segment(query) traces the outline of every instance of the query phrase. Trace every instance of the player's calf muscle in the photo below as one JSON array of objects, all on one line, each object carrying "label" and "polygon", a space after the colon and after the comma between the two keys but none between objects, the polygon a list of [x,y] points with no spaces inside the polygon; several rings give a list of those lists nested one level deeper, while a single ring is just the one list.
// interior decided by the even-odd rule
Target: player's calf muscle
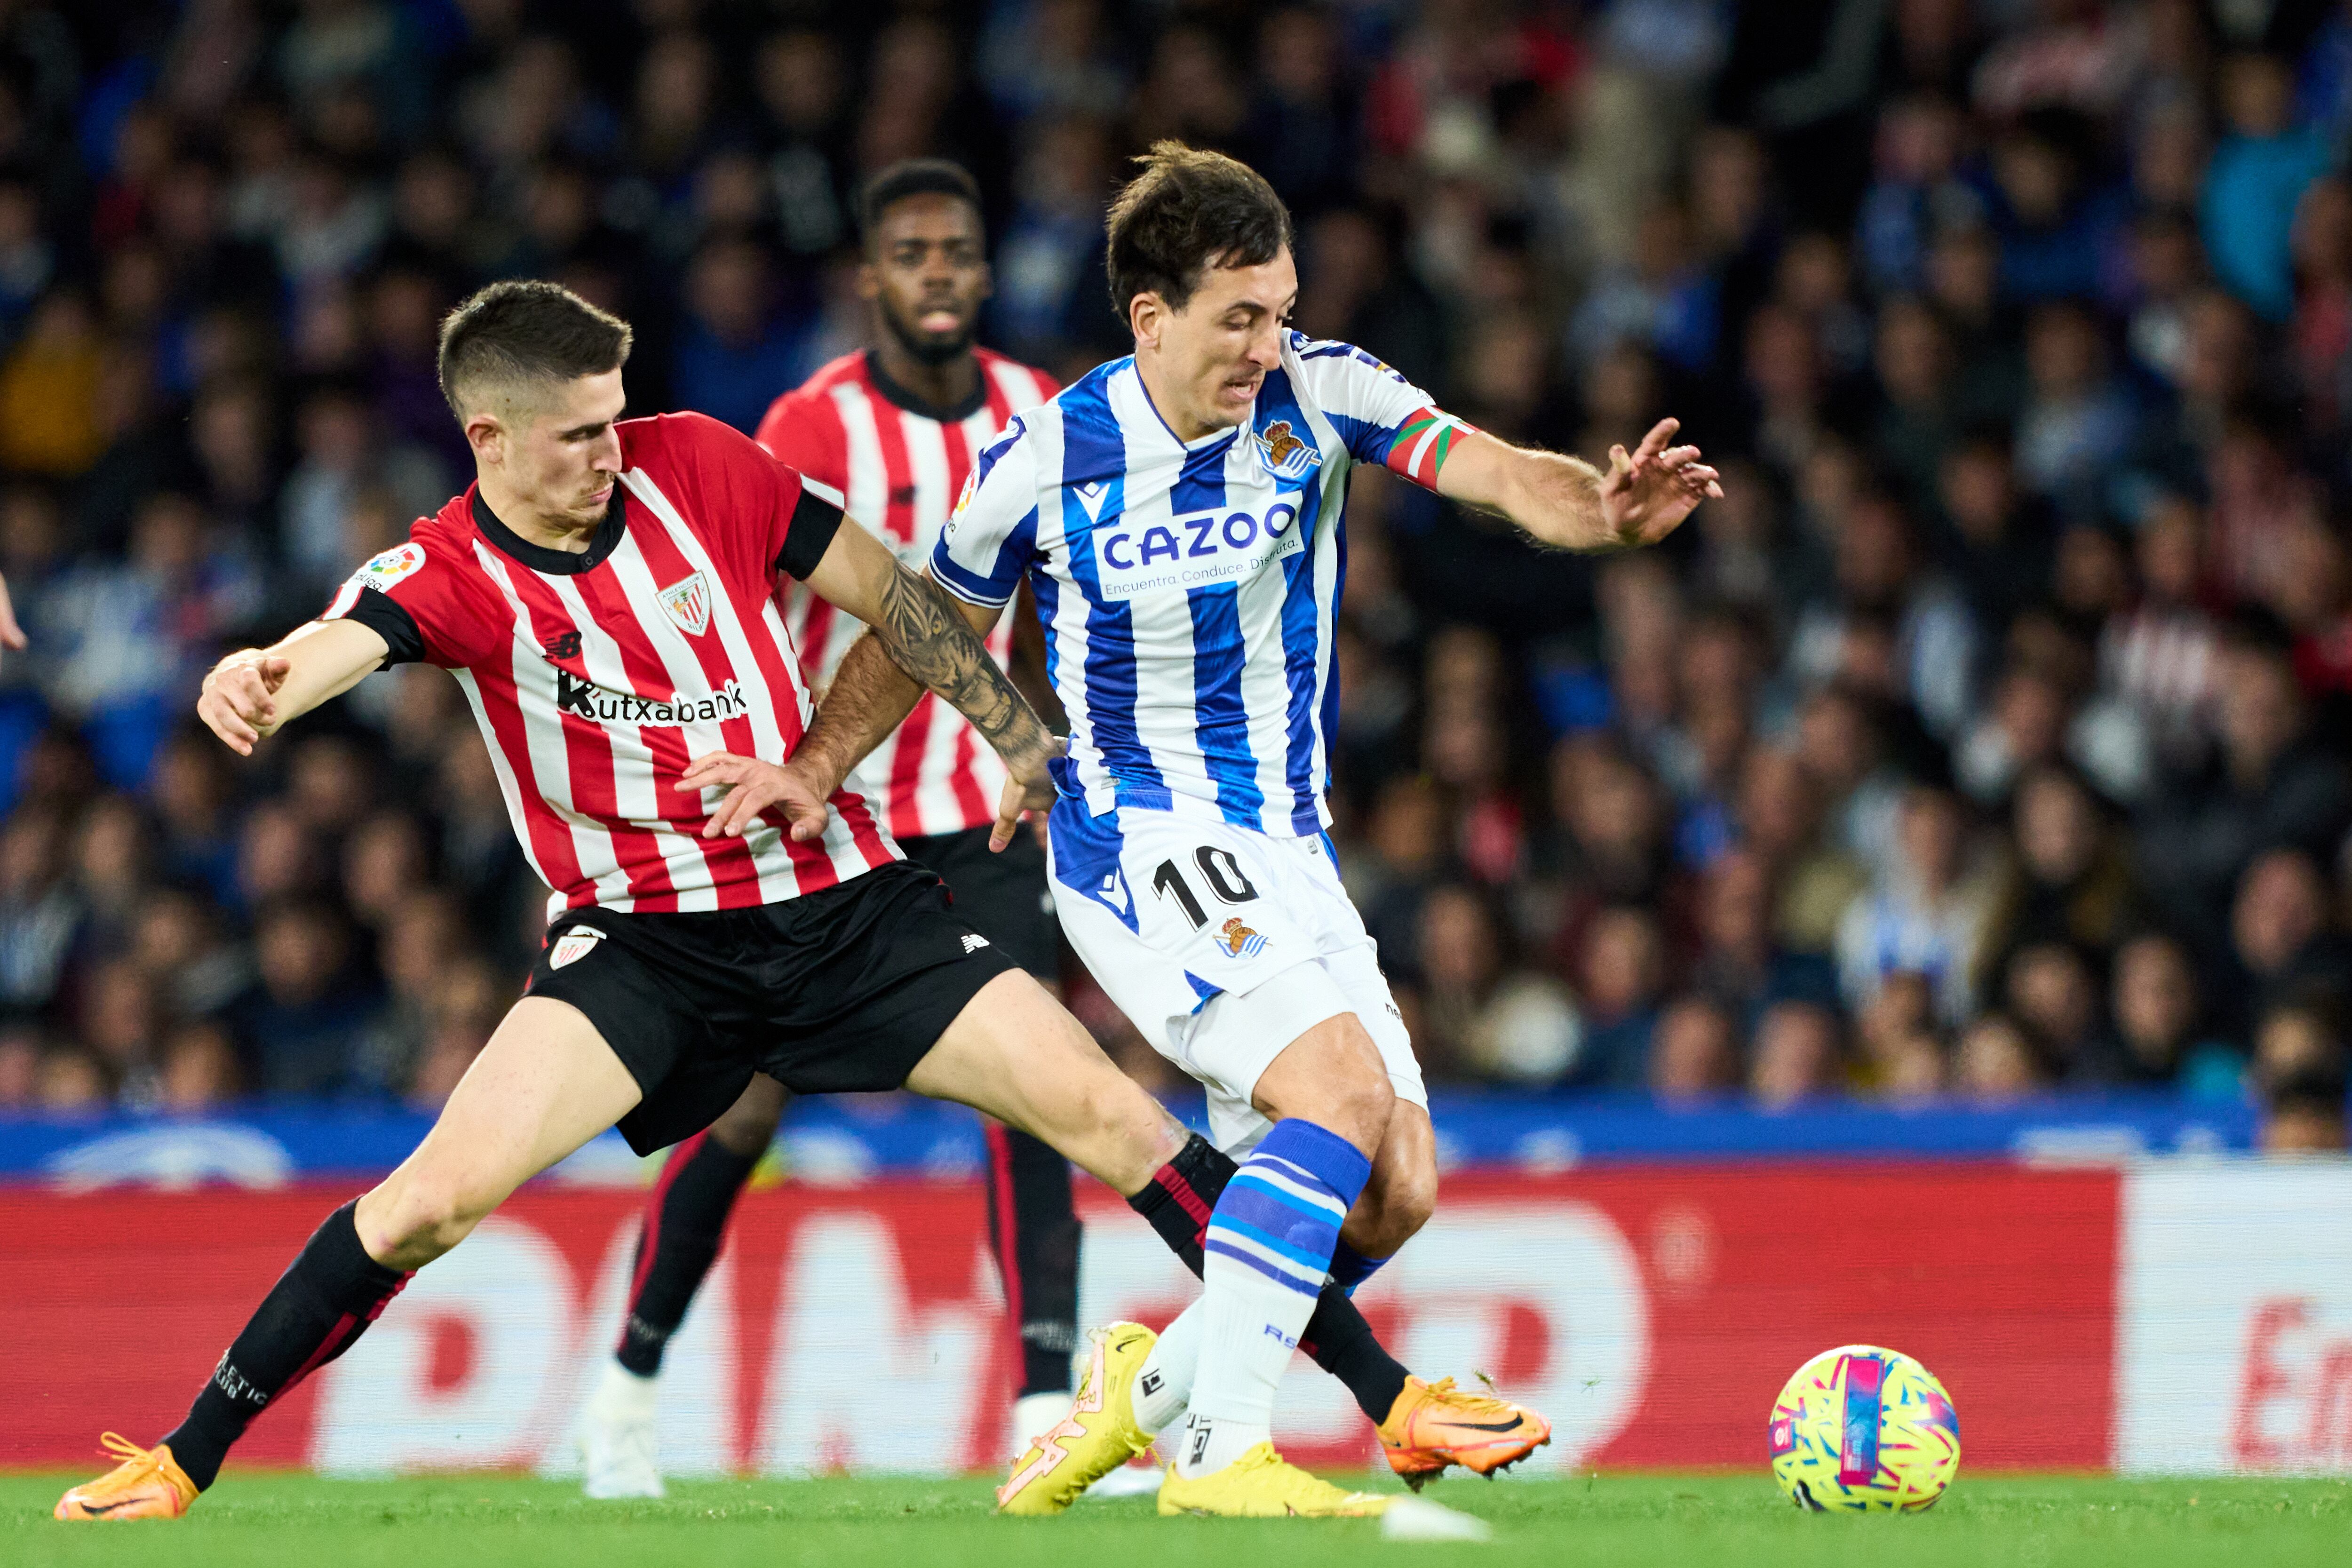
[{"label": "player's calf muscle", "polygon": [[1438,1185],[1433,1131],[1426,1110],[1401,1100],[1395,1107],[1388,1137],[1374,1162],[1371,1176],[1342,1227],[1342,1239],[1366,1258],[1390,1258],[1423,1226],[1434,1212]]}]

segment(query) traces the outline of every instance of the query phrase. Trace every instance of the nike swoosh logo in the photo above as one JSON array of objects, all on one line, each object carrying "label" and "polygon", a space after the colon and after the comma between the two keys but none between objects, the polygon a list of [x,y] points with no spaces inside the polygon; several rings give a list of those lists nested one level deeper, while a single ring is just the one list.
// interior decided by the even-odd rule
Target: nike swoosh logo
[{"label": "nike swoosh logo", "polygon": [[1521,1421],[1515,1419],[1495,1424],[1484,1424],[1463,1421],[1446,1421],[1442,1424],[1454,1429],[1502,1434],[1511,1433],[1522,1429],[1523,1425]]},{"label": "nike swoosh logo", "polygon": [[102,1515],[110,1513],[138,1500],[132,1499],[125,1499],[101,1505],[84,1500],[77,1504],[83,1512],[93,1515]]}]

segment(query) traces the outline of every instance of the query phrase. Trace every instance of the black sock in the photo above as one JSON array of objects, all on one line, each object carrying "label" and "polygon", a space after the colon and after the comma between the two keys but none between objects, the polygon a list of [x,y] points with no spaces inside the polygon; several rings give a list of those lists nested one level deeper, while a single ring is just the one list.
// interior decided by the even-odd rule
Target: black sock
[{"label": "black sock", "polygon": [[1016,1327],[1022,1353],[1022,1394],[1070,1392],[1076,1336],[1076,1276],[1081,1228],[1076,1213],[1069,1163],[1062,1155],[1033,1137],[992,1122],[988,1125],[987,1198],[991,1242],[1003,1276],[1010,1316]]},{"label": "black sock", "polygon": [[[1345,1385],[1375,1425],[1385,1420],[1409,1373],[1382,1347],[1360,1311],[1341,1288],[1327,1281],[1298,1347]],[[1212,1209],[1238,1165],[1196,1133],[1140,1193],[1127,1200],[1196,1276],[1202,1273],[1205,1233]]]},{"label": "black sock", "polygon": [[679,1144],[671,1153],[647,1202],[636,1251],[627,1312],[615,1353],[620,1364],[637,1375],[650,1377],[659,1371],[666,1346],[714,1261],[730,1210],[764,1150],[748,1155],[733,1152],[705,1131]]},{"label": "black sock", "polygon": [[331,1213],[271,1289],[223,1357],[181,1425],[163,1439],[200,1491],[212,1484],[229,1448],[269,1402],[350,1348],[411,1277],[373,1261],[362,1247],[353,1219],[356,1199]]},{"label": "black sock", "polygon": [[1352,1300],[1336,1282],[1327,1282],[1299,1342],[1299,1349],[1346,1385],[1365,1414],[1376,1426],[1385,1421],[1405,1384],[1409,1371],[1387,1352]]},{"label": "black sock", "polygon": [[1203,1273],[1205,1233],[1214,1204],[1237,1165],[1198,1134],[1192,1134],[1181,1151],[1155,1173],[1151,1182],[1128,1201],[1196,1277]]}]

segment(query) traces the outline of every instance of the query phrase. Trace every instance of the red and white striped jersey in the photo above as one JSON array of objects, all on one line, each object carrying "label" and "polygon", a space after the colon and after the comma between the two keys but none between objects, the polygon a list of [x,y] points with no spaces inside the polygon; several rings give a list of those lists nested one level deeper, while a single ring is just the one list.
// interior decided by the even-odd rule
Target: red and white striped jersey
[{"label": "red and white striped jersey", "polygon": [[692,758],[716,750],[782,763],[799,742],[814,710],[774,597],[784,576],[812,571],[840,521],[839,510],[740,433],[702,415],[683,413],[617,424],[624,465],[608,514],[585,553],[558,551],[522,541],[482,503],[475,487],[413,526],[409,542],[367,562],[339,591],[322,617],[359,619],[385,636],[393,662],[421,658],[452,670],[488,743],[518,837],[532,867],[554,892],[550,911],[591,904],[625,911],[693,911],[759,906],[831,886],[897,858],[896,847],[855,790],[836,792],[824,838],[800,845],[764,820],[738,838],[698,837],[722,793],[683,794],[675,787]]},{"label": "red and white striped jersey", "polygon": [[[923,570],[977,455],[1016,415],[1045,402],[1058,389],[1053,377],[990,351],[977,350],[982,374],[979,394],[964,408],[927,411],[877,373],[866,351],[837,358],[772,405],[756,432],[759,441],[786,464],[841,494],[847,515],[880,533],[912,570]],[[952,832],[992,823],[1007,773],[999,758],[959,713],[927,691],[901,726],[851,774],[850,785],[880,804],[893,835],[908,837]],[[809,685],[824,688],[863,626],[793,582],[785,588],[785,616]],[[1012,637],[1010,606],[987,641],[1001,665],[1009,661]]]}]

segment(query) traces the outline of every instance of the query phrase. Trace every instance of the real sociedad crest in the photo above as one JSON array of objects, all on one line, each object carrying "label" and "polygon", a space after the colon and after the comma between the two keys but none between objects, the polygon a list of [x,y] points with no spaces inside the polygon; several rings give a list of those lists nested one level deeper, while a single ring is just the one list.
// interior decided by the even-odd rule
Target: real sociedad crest
[{"label": "real sociedad crest", "polygon": [[710,613],[710,595],[704,574],[698,571],[681,581],[658,590],[657,597],[663,610],[673,622],[690,636],[700,636],[708,629]]},{"label": "real sociedad crest", "polygon": [[1255,437],[1266,466],[1271,472],[1283,479],[1301,479],[1315,465],[1319,455],[1315,446],[1299,437],[1287,420],[1278,420],[1258,432]]}]

